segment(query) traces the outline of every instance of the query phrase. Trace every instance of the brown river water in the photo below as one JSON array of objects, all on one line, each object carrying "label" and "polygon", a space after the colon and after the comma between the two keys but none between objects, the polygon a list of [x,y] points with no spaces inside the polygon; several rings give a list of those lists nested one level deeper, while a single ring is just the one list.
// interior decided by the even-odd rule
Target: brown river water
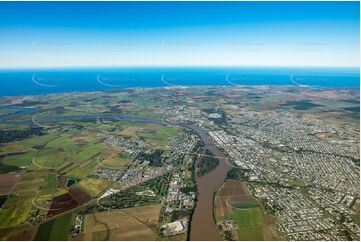
[{"label": "brown river water", "polygon": [[224,181],[226,177],[227,173],[231,168],[226,161],[225,157],[222,153],[214,144],[206,132],[199,128],[192,125],[192,129],[198,133],[201,137],[207,149],[212,152],[214,156],[218,157],[220,162],[216,169],[215,169],[206,175],[202,177],[197,177],[196,181],[198,189],[198,199],[196,207],[191,221],[190,240],[197,241],[204,241],[223,240],[216,226],[213,215],[213,194],[220,188]]}]

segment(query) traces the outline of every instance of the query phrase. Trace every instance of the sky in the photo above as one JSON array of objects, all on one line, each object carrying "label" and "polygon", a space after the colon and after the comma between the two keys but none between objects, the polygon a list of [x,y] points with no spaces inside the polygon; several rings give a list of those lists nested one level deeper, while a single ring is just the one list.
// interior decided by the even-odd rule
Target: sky
[{"label": "sky", "polygon": [[359,2],[106,2],[0,2],[0,68],[94,67],[99,66],[119,67],[128,66],[335,66],[360,66],[360,23]]}]

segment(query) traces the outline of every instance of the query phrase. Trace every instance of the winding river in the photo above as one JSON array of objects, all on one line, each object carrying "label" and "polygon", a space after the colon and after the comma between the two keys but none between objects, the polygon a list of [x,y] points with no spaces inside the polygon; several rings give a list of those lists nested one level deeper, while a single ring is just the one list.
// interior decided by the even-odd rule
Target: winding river
[{"label": "winding river", "polygon": [[[230,169],[225,157],[219,149],[215,145],[205,130],[199,127],[191,124],[182,124],[178,126],[190,128],[196,132],[204,142],[206,148],[215,156],[219,158],[219,165],[209,173],[201,177],[196,177],[196,182],[198,190],[198,199],[191,223],[190,240],[204,241],[223,240],[217,229],[213,215],[213,195],[223,183],[227,174]],[[130,122],[155,123],[160,124],[164,124],[165,123],[161,120],[153,118],[137,117],[133,117],[125,115],[115,114],[101,114],[97,115],[92,115],[64,116],[44,118],[35,121],[38,124],[42,124],[65,121],[78,120],[96,120],[99,118],[105,119],[122,120]],[[34,120],[30,121],[6,121],[10,118],[13,118],[12,115],[0,115],[0,124],[30,124],[34,123]],[[20,115],[17,112],[15,116]]]},{"label": "winding river", "polygon": [[206,241],[223,240],[219,233],[214,220],[213,213],[213,196],[215,192],[220,188],[223,183],[226,177],[227,173],[231,168],[226,161],[225,157],[222,153],[215,145],[206,132],[202,129],[196,126],[192,125],[186,125],[193,129],[201,138],[205,144],[206,148],[215,156],[219,158],[219,165],[213,170],[209,173],[201,177],[197,177],[196,181],[198,189],[198,199],[197,203],[192,219],[191,223],[190,240],[201,241]]}]

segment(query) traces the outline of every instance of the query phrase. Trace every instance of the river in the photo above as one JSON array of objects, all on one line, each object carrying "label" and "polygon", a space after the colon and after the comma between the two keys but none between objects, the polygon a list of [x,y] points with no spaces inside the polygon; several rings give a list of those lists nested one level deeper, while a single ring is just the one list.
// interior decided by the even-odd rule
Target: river
[{"label": "river", "polygon": [[[198,198],[195,210],[192,217],[190,233],[190,240],[202,241],[223,240],[216,226],[213,215],[213,195],[223,183],[227,174],[231,167],[228,164],[225,157],[219,149],[215,145],[205,130],[199,127],[191,124],[182,124],[179,126],[191,128],[198,134],[204,143],[206,148],[215,156],[219,158],[219,165],[209,173],[201,177],[196,177],[196,182],[198,190]],[[73,120],[92,119],[96,120],[101,118],[130,121],[131,122],[160,123],[165,123],[161,120],[153,118],[137,117],[133,117],[125,115],[115,114],[101,114],[97,115],[92,115],[67,116],[49,117],[44,119],[36,120],[37,124],[43,124],[47,123]],[[13,124],[32,124],[34,121],[5,121],[9,118],[14,118],[10,115],[0,116],[0,123]]]},{"label": "river", "polygon": [[205,144],[205,147],[215,156],[219,158],[219,165],[213,170],[209,173],[201,177],[197,177],[196,180],[198,191],[198,199],[197,203],[192,219],[191,223],[190,240],[199,241],[204,241],[223,240],[216,226],[213,215],[213,196],[216,191],[220,188],[224,181],[226,177],[227,173],[231,168],[226,161],[226,157],[222,153],[214,144],[212,140],[204,130],[196,126],[192,125],[186,125],[193,129],[201,138]]}]

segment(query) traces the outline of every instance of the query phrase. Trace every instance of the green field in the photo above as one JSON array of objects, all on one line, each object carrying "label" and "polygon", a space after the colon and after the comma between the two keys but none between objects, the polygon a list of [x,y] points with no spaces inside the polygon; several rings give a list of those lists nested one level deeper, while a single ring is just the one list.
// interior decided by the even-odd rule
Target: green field
[{"label": "green field", "polygon": [[32,201],[33,197],[31,196],[16,196],[10,195],[0,210],[0,227],[2,227],[18,225],[26,220],[31,209],[33,205],[32,206]]},{"label": "green field", "polygon": [[33,151],[34,152],[29,152],[24,154],[14,155],[9,155],[3,158],[2,163],[6,165],[21,166],[30,166],[32,163],[32,158],[36,156],[37,152]]},{"label": "green field", "polygon": [[244,203],[240,203],[232,205],[232,215],[226,215],[216,219],[219,220],[234,220],[238,227],[237,232],[239,241],[258,241],[263,240],[263,233],[264,219],[263,214],[261,208],[257,202],[248,202]]},{"label": "green field", "polygon": [[40,225],[34,240],[47,241],[56,241],[67,240],[69,236],[70,228],[71,230],[72,214],[70,213],[67,214],[62,216],[45,223]]},{"label": "green field", "polygon": [[352,215],[352,218],[354,221],[358,226],[359,228],[360,226],[360,214],[359,213],[357,214]]},{"label": "green field", "polygon": [[162,126],[158,127],[160,128],[154,129],[150,129],[146,128],[141,131],[138,131],[137,134],[140,138],[144,140],[145,142],[153,147],[161,146],[165,145],[173,139],[178,137],[182,134],[181,133],[177,128]]},{"label": "green field", "polygon": [[107,187],[111,185],[113,183],[110,181],[104,180],[91,178],[87,178],[82,180],[78,183],[75,186],[85,191],[93,197],[97,197],[98,196],[103,192],[105,191]]}]

